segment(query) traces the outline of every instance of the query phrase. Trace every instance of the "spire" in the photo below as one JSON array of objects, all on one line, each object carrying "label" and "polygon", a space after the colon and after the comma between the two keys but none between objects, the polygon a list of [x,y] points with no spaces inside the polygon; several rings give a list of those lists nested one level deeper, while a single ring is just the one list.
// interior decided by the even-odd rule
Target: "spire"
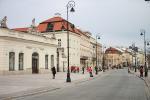
[{"label": "spire", "polygon": [[7,17],[6,15],[0,22],[0,27],[3,28],[7,28],[7,23],[6,25]]}]

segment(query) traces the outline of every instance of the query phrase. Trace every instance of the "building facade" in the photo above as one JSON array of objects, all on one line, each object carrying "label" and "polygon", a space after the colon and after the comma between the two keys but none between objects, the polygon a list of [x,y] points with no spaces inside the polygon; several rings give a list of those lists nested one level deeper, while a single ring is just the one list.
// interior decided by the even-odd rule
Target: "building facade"
[{"label": "building facade", "polygon": [[[67,39],[67,21],[64,19],[60,17],[54,17],[40,23],[37,27],[35,24],[35,19],[32,20],[32,24],[30,27],[24,28],[20,28],[10,29],[6,27],[1,27],[0,30],[0,44],[1,48],[0,52],[2,56],[0,56],[0,73],[3,74],[11,74],[38,73],[44,73],[49,72],[52,66],[56,67],[57,71],[67,71]],[[101,45],[98,41],[96,45],[96,40],[93,38],[91,33],[89,32],[82,31],[82,30],[75,27],[72,23],[68,22],[69,28],[69,51],[70,49],[69,58],[69,67],[74,66],[79,67],[81,70],[81,67],[90,67],[88,66],[94,67],[96,63],[96,50],[95,46],[97,45],[97,61],[99,65],[102,61],[101,60]]]},{"label": "building facade", "polygon": [[127,48],[115,48],[111,47],[107,49],[106,48],[105,55],[105,62],[106,66],[113,67],[119,66],[124,67],[134,66],[135,68],[135,65],[138,69],[138,66],[144,65],[144,55],[143,53],[139,51],[140,52],[132,52],[134,51]]},{"label": "building facade", "polygon": [[38,73],[49,72],[49,70],[51,67],[52,66],[56,66],[56,55],[57,43],[56,39],[55,39],[50,36],[51,37],[45,37],[47,36],[37,34],[21,32],[13,30],[11,30],[7,28],[0,28],[0,56],[0,74],[17,74],[22,73],[20,74],[27,73]]}]

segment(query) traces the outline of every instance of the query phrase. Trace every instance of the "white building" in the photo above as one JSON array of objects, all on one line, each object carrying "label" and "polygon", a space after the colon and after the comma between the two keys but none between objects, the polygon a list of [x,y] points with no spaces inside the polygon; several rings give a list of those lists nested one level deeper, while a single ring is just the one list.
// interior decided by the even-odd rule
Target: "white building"
[{"label": "white building", "polygon": [[[49,72],[51,67],[54,66],[56,67],[57,71],[66,71],[67,69],[67,37],[67,21],[64,19],[60,17],[54,17],[40,23],[38,26],[35,26],[35,19],[33,19],[32,24],[30,27],[26,28],[21,28],[9,29],[5,27],[6,21],[5,24],[1,23],[0,34],[0,48],[1,46],[0,53],[0,74],[16,74],[21,73],[19,74],[28,73],[42,73]],[[71,23],[69,21],[69,52],[70,50],[69,57],[69,67],[74,66],[79,67],[83,67],[83,66],[87,67],[90,66],[94,67],[96,63],[96,50],[95,45],[96,47],[96,41],[89,32],[84,32],[77,28]],[[97,42],[97,61],[102,63],[101,58],[101,44]]]},{"label": "white building", "polygon": [[12,30],[5,28],[0,28],[0,74],[17,74],[22,73],[20,74],[27,73],[39,73],[46,72],[50,70],[51,66],[56,66],[56,55],[57,43],[56,39],[51,36],[52,37],[47,37],[43,35],[35,34],[26,32],[20,32]]},{"label": "white building", "polygon": [[[85,67],[91,66],[94,67],[95,65],[96,64],[92,62],[96,62],[96,55],[95,56],[92,54],[96,54],[95,51],[96,53],[96,47],[94,48],[92,47],[96,46],[96,39],[93,38],[90,32],[85,32],[80,29],[76,28],[75,25],[69,22],[68,24],[69,28],[69,52],[70,50],[69,57],[69,66],[75,66],[80,67],[80,68],[84,66]],[[54,34],[55,34],[58,41],[58,47],[59,51],[57,53],[57,61],[58,61],[57,65],[57,69],[60,69],[60,71],[64,70],[65,66],[67,66],[67,22],[66,20],[62,18],[57,16],[58,17],[54,17],[40,23],[38,27],[38,30],[44,34],[48,33],[46,32],[50,32]],[[97,43],[97,53],[98,54],[97,58],[100,58],[97,60],[101,60],[101,53],[98,53],[99,52],[101,52],[101,44],[99,43]],[[61,54],[64,54],[65,56],[62,60]],[[97,61],[100,62],[102,61]],[[63,49],[63,53],[62,51]]]}]

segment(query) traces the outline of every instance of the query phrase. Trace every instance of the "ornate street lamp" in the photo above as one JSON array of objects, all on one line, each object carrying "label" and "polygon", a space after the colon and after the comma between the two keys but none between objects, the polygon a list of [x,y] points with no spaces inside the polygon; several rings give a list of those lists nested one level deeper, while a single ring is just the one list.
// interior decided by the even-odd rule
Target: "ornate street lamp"
[{"label": "ornate street lamp", "polygon": [[70,8],[70,12],[75,12],[74,8],[75,6],[75,2],[73,1],[69,1],[66,7],[67,7],[67,47],[68,59],[67,58],[68,62],[67,75],[66,83],[67,82],[71,82],[70,74],[69,61],[69,28],[68,15],[69,12],[68,11]]},{"label": "ornate street lamp", "polygon": [[[129,49],[132,49],[133,53],[134,53],[134,57],[135,57],[135,73],[137,71],[136,69],[137,69],[137,59],[136,59],[136,52],[138,52],[138,47],[135,46],[135,44],[132,44],[132,46],[129,46]],[[132,57],[133,57],[133,54]],[[132,59],[133,59],[133,58]],[[133,61],[133,60],[132,60]]]},{"label": "ornate street lamp", "polygon": [[145,62],[144,66],[145,72],[145,77],[149,76],[148,75],[148,69],[146,63],[146,45],[145,34],[145,30],[141,30],[141,34],[140,35],[144,37],[144,54]]},{"label": "ornate street lamp", "polygon": [[102,54],[103,52],[102,63],[102,67],[103,73],[105,70],[104,66],[105,64],[105,57],[104,59],[105,54],[105,50],[106,46],[103,46],[103,50]]},{"label": "ornate street lamp", "polygon": [[97,39],[100,39],[100,36],[98,35],[96,35],[96,67],[95,65],[96,76],[98,74],[98,70],[97,59]]}]

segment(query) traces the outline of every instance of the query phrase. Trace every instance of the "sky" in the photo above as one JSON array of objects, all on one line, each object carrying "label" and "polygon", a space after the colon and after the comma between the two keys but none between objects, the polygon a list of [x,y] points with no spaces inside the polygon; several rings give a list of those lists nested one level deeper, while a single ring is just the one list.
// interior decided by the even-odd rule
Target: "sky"
[{"label": "sky", "polygon": [[[93,37],[96,37],[96,34],[100,35],[101,39],[97,41],[108,47],[109,46],[114,46],[114,47],[118,46],[129,47],[133,42],[137,46],[141,48],[143,48],[143,38],[140,34],[140,30],[143,29],[146,31],[146,40],[150,41],[150,1],[149,3],[144,1],[145,0],[74,0],[75,2],[75,12],[73,13],[69,12],[69,21],[74,24],[81,29],[85,31],[88,31],[92,33]],[[41,22],[49,18],[55,17],[55,13],[60,13],[62,18],[66,19],[66,6],[69,0],[0,0],[0,20],[5,16],[7,16],[7,24],[9,28],[24,27],[30,26],[32,20],[34,17],[36,21],[36,25],[37,25]]]}]

